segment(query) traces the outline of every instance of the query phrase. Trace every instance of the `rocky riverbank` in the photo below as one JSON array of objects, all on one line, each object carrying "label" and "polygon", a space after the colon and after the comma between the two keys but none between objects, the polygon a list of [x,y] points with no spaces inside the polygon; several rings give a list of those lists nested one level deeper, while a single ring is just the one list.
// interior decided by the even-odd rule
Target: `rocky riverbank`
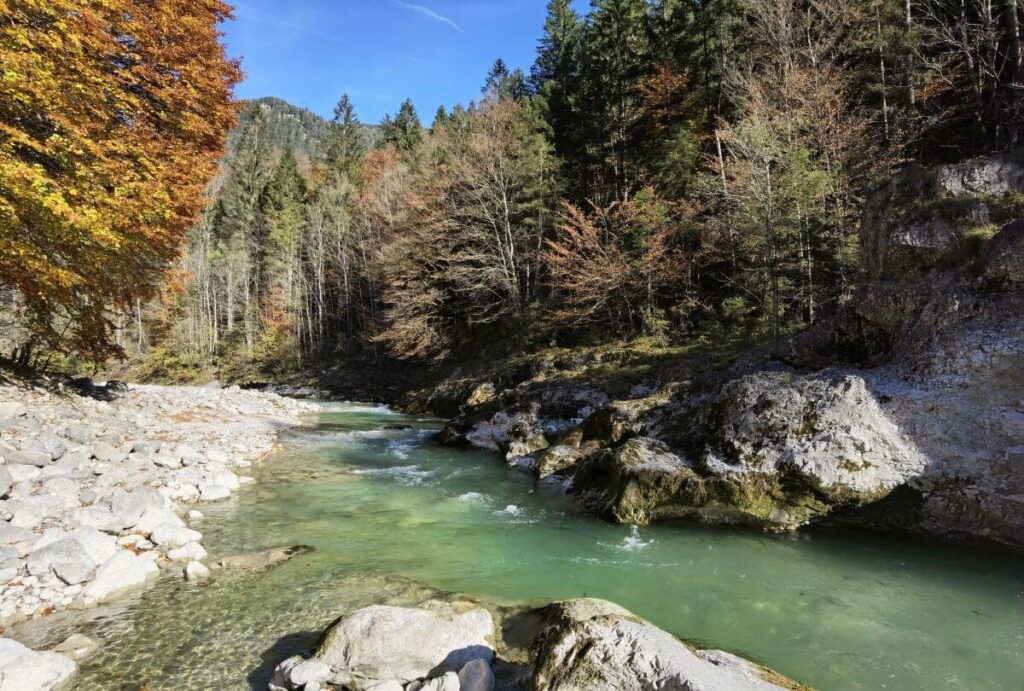
[{"label": "rocky riverbank", "polygon": [[529,689],[533,691],[565,691],[589,689],[701,689],[707,691],[776,691],[806,687],[742,658],[720,650],[700,650],[686,644],[613,603],[592,598],[558,602],[536,609],[489,608],[454,596],[444,600],[432,599],[414,608],[376,606],[358,610],[338,620],[325,633],[317,651],[307,659],[298,655],[278,665],[270,691],[319,691],[325,687],[358,691],[493,691],[497,689]]},{"label": "rocky riverbank", "polygon": [[1024,159],[1020,155],[980,159],[930,170],[907,170],[870,202],[862,226],[863,271],[874,279],[829,319],[802,334],[719,361],[698,356],[671,371],[654,367],[625,386],[602,375],[616,364],[629,375],[628,352],[615,364],[596,351],[567,351],[545,354],[475,377],[451,380],[420,402],[422,406],[459,411],[441,441],[499,450],[511,465],[533,472],[539,481],[563,487],[582,506],[614,521],[637,524],[672,519],[747,525],[770,530],[793,530],[812,523],[838,523],[980,541],[1024,550],[1024,222],[1019,221],[1024,190]]},{"label": "rocky riverbank", "polygon": [[[2,627],[62,610],[93,607],[141,586],[165,569],[193,579],[205,577],[201,505],[227,499],[246,481],[250,466],[273,449],[280,431],[302,424],[301,416],[318,407],[272,394],[211,386],[204,388],[111,385],[106,387],[79,386],[79,390],[35,386],[13,379],[0,383],[0,621]],[[75,670],[61,655],[34,653],[0,638],[0,686],[4,688],[50,688]]]}]

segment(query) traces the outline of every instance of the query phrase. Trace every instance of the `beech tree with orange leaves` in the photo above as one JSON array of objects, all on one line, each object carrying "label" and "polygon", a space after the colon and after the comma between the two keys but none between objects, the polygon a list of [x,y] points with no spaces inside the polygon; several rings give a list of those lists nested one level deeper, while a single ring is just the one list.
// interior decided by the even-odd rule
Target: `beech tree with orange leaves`
[{"label": "beech tree with orange leaves", "polygon": [[241,75],[238,63],[226,57],[217,25],[230,17],[230,8],[219,0],[0,0],[0,286],[21,303],[33,344],[99,359],[119,352],[112,339],[112,313],[153,296],[163,274],[179,255],[187,229],[196,219],[237,111],[232,92]]}]

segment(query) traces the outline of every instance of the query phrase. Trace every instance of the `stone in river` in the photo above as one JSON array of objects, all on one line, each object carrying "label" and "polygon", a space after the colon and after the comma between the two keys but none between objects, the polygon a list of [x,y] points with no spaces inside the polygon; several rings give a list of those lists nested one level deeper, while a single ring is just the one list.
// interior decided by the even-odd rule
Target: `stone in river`
[{"label": "stone in river", "polygon": [[0,638],[0,691],[49,691],[63,686],[77,672],[77,666],[71,658],[57,652],[36,652],[15,641],[5,638]]}]

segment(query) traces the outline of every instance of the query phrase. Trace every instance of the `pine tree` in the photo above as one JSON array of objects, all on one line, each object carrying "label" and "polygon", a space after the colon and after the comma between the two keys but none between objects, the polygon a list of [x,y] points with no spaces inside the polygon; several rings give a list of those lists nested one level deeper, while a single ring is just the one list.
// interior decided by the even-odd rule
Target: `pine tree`
[{"label": "pine tree", "polygon": [[484,84],[480,91],[486,96],[492,96],[501,95],[502,92],[511,75],[507,65],[502,58],[498,58],[489,70]]},{"label": "pine tree", "polygon": [[390,145],[405,153],[412,153],[418,148],[423,138],[423,129],[414,105],[411,99],[406,99],[401,106],[395,118],[387,115],[381,125],[381,137],[380,144],[385,145]]},{"label": "pine tree", "polygon": [[432,132],[436,132],[439,128],[444,126],[451,118],[445,106],[441,104],[438,108],[435,114],[434,120],[431,126]]},{"label": "pine tree", "polygon": [[254,104],[252,114],[243,130],[235,152],[229,163],[231,173],[220,195],[217,234],[221,239],[246,238],[253,232],[259,210],[259,201],[270,175],[269,164],[272,149],[267,132],[266,119],[259,104]]},{"label": "pine tree", "polygon": [[327,165],[334,171],[349,173],[354,169],[365,154],[365,148],[362,136],[360,124],[348,95],[344,94],[339,101],[334,110],[334,115],[325,145]]},{"label": "pine tree", "polygon": [[549,0],[543,37],[539,40],[537,60],[531,69],[530,86],[546,102],[547,120],[551,130],[555,151],[573,172],[568,177],[578,180],[583,176],[575,174],[576,162],[580,156],[580,138],[578,104],[578,95],[580,71],[580,52],[583,23],[579,15],[572,9],[570,0]]},{"label": "pine tree", "polygon": [[637,126],[640,117],[641,85],[650,74],[651,60],[651,47],[648,30],[648,8],[646,0],[595,0],[584,43],[584,112],[588,114],[587,133],[594,145],[595,155],[591,170],[591,196],[599,199],[625,200],[637,184],[637,162],[635,153],[639,148],[639,130]]}]

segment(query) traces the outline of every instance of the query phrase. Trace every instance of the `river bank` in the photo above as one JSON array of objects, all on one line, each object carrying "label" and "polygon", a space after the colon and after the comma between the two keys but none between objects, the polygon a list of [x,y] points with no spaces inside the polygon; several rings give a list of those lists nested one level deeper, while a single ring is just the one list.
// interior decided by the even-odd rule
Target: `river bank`
[{"label": "river bank", "polygon": [[878,534],[838,531],[778,535],[684,524],[623,527],[574,510],[555,487],[536,486],[531,477],[500,462],[494,452],[438,447],[429,439],[444,423],[438,419],[399,415],[376,405],[325,404],[317,425],[284,431],[277,451],[250,470],[256,482],[243,485],[234,500],[205,505],[204,540],[210,566],[232,555],[257,554],[285,545],[308,545],[313,548],[270,568],[213,571],[210,580],[195,583],[168,571],[150,587],[92,610],[68,611],[19,625],[11,634],[33,649],[48,650],[78,632],[97,642],[98,652],[83,662],[70,688],[81,691],[110,688],[265,690],[282,661],[315,654],[322,635],[338,618],[371,606],[418,608],[430,600],[471,599],[492,611],[497,632],[508,633],[501,613],[541,607],[552,601],[589,597],[614,602],[699,650],[725,649],[816,688],[869,689],[887,688],[1012,689],[1024,673],[1020,627],[1024,571],[1019,558]]},{"label": "river bank", "polygon": [[[275,447],[279,432],[302,424],[302,415],[317,410],[316,406],[271,394],[210,385],[206,388],[113,385],[106,387],[81,386],[74,391],[46,388],[11,378],[0,385],[0,628],[65,610],[92,608],[145,585],[163,570],[198,579],[206,575],[202,508],[227,499],[250,479],[252,465]],[[72,667],[55,655],[20,665],[26,689],[45,687],[50,676],[57,682]],[[12,671],[6,671],[3,683],[18,688]],[[12,648],[5,661],[25,652]]]}]

